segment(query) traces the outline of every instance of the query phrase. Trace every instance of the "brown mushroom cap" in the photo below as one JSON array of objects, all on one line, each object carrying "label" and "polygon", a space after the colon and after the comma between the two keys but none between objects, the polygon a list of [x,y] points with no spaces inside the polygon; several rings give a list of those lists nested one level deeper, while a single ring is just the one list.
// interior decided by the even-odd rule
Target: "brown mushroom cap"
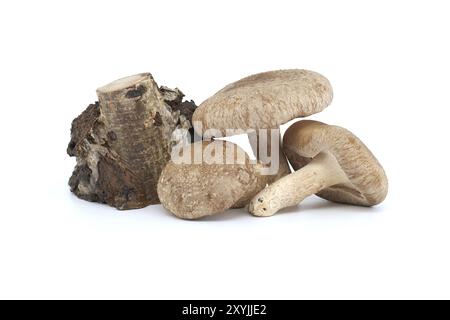
[{"label": "brown mushroom cap", "polygon": [[[186,153],[191,153],[191,160],[198,156],[204,156],[196,163],[175,163],[171,160],[163,170],[158,183],[158,195],[162,205],[178,217],[186,219],[194,219],[222,212],[233,207],[244,207],[254,195],[265,186],[264,181],[258,179],[257,166],[251,164],[246,153],[236,145],[230,142],[218,140],[212,141],[201,141],[184,147],[181,151],[181,158]],[[213,159],[216,155],[213,150],[221,151],[226,163],[213,163]]]},{"label": "brown mushroom cap", "polygon": [[295,118],[308,116],[320,112],[330,104],[332,99],[332,89],[328,80],[318,73],[306,70],[294,69],[271,71],[252,75],[230,84],[202,103],[196,110],[193,116],[194,128],[198,134],[203,134],[197,124],[201,123],[203,131],[210,129],[216,129],[221,131],[223,136],[227,135],[225,129],[239,129],[243,130],[254,129],[273,129]]},{"label": "brown mushroom cap", "polygon": [[295,171],[301,169],[320,153],[326,152],[332,154],[347,177],[349,182],[331,186],[320,191],[317,195],[331,201],[366,206],[372,206],[380,203],[385,199],[388,189],[388,181],[385,173],[381,165],[365,144],[349,131],[341,127],[329,125],[317,121],[305,120],[294,123],[286,132],[283,141],[283,149]]}]

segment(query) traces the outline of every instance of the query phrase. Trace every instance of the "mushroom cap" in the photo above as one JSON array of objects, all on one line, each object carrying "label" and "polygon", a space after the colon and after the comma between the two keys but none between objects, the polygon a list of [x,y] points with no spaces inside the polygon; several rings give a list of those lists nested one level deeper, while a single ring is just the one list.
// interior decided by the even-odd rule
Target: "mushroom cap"
[{"label": "mushroom cap", "polygon": [[329,125],[320,122],[309,120],[304,120],[295,123],[287,129],[283,141],[283,149],[291,164],[296,171],[307,165],[318,153],[327,152],[333,155],[348,178],[348,183],[335,185],[322,190],[317,195],[328,200],[341,203],[346,203],[365,206],[373,206],[383,201],[387,195],[388,187],[388,181],[385,173],[381,165],[365,144],[349,131],[341,127]]},{"label": "mushroom cap", "polygon": [[[250,162],[247,154],[238,146],[230,142],[219,140],[212,141],[200,141],[183,147],[180,153],[181,157],[191,152],[191,160],[202,155],[195,163],[176,163],[171,159],[162,172],[158,184],[158,195],[162,205],[178,217],[186,219],[194,219],[222,212],[230,208],[244,206],[249,200],[246,191],[256,188],[252,195],[263,188],[257,178],[255,168]],[[216,156],[216,151],[222,153],[224,161],[212,162]]]},{"label": "mushroom cap", "polygon": [[[239,129],[243,130],[256,129],[274,129],[287,122],[298,117],[305,117],[320,112],[331,103],[333,94],[331,85],[325,77],[316,72],[298,69],[271,71],[252,75],[230,84],[202,103],[196,110],[193,116],[194,128],[198,134],[203,134],[202,130],[213,129],[220,130],[222,137],[226,135],[225,129]],[[201,122],[202,128],[198,128]]]}]

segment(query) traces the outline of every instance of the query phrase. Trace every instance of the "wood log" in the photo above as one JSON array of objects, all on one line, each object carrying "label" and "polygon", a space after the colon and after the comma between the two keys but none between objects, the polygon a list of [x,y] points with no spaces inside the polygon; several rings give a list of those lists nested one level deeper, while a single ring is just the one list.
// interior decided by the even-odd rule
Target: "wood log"
[{"label": "wood log", "polygon": [[157,184],[161,171],[169,160],[172,147],[180,143],[190,143],[193,136],[192,131],[191,118],[196,106],[193,101],[183,101],[184,94],[180,90],[163,87],[159,88],[149,72],[117,80],[97,90],[99,101],[91,105],[78,117],[72,122],[71,139],[67,151],[70,156],[76,156],[77,164],[69,181],[70,188],[77,196],[85,200],[106,203],[119,209],[131,209],[159,203],[156,190]]}]

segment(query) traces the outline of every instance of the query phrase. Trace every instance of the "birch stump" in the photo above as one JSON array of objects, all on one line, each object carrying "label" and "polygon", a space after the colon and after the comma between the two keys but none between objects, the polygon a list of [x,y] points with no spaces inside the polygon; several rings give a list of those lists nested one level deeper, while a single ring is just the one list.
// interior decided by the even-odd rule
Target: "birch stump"
[{"label": "birch stump", "polygon": [[169,160],[172,146],[181,143],[191,143],[189,135],[192,131],[191,118],[196,106],[193,101],[183,101],[184,95],[179,89],[159,88],[150,73],[144,73],[115,81],[97,90],[98,102],[90,106],[72,123],[71,140],[67,151],[69,155],[77,157],[77,164],[69,182],[72,192],[84,200],[106,203],[119,209],[131,209],[159,203],[156,188],[161,171]]}]

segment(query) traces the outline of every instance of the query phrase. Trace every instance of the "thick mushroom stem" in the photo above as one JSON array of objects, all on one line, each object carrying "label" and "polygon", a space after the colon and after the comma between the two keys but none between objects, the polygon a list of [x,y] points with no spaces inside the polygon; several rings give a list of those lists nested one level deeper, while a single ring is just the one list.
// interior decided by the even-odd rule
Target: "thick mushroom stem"
[{"label": "thick mushroom stem", "polygon": [[248,133],[248,138],[254,154],[258,162],[261,165],[260,170],[260,174],[264,177],[265,175],[268,184],[281,178],[291,172],[289,166],[287,159],[282,150],[281,136],[279,129],[261,129],[259,130],[255,130]]},{"label": "thick mushroom stem", "polygon": [[249,205],[249,212],[256,216],[269,216],[286,207],[297,205],[307,197],[333,185],[349,183],[349,181],[336,159],[331,153],[323,152],[317,155],[309,164],[297,171],[282,178],[265,188],[252,199]]}]

